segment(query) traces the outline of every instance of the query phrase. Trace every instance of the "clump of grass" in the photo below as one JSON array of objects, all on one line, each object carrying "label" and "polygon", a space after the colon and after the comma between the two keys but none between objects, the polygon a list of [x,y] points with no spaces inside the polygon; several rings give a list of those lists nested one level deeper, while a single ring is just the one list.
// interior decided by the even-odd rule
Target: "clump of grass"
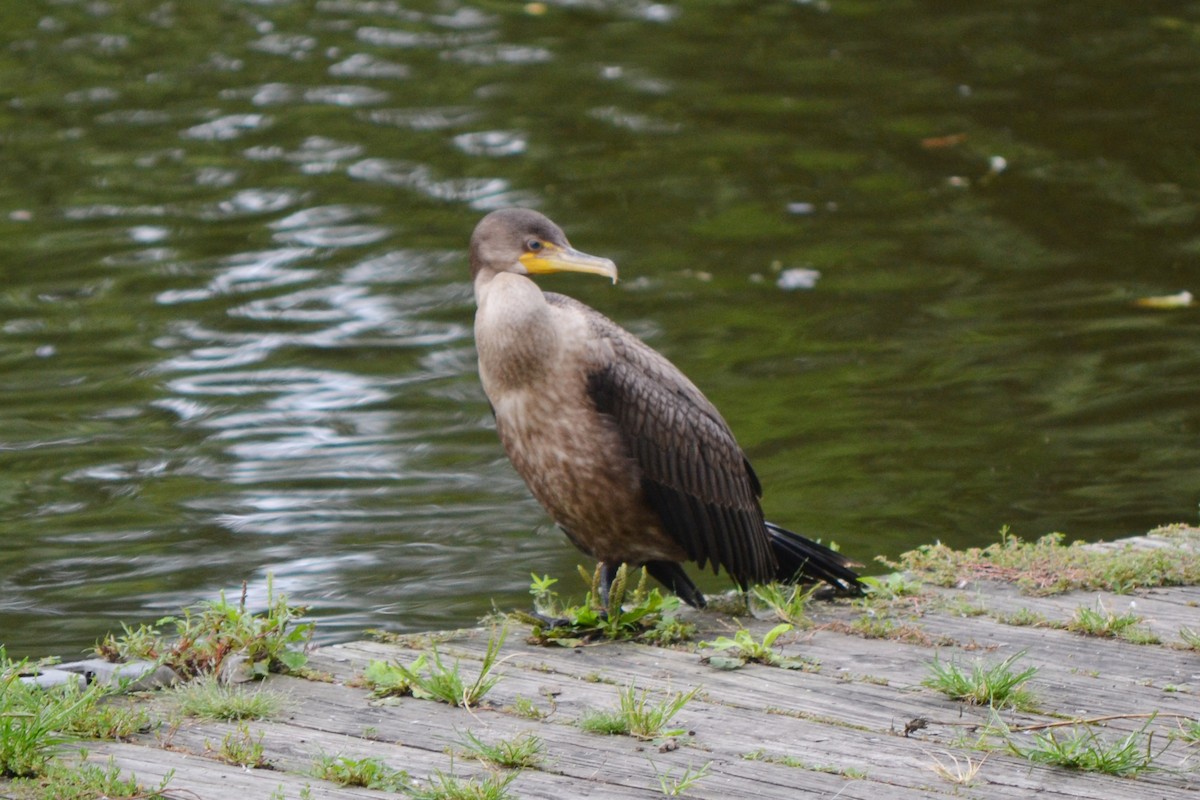
[{"label": "clump of grass", "polygon": [[175,688],[172,692],[178,710],[187,716],[226,721],[257,720],[267,719],[278,714],[283,708],[285,697],[277,692],[259,688],[251,689],[241,684],[224,684],[211,676],[205,676]]},{"label": "clump of grass", "polygon": [[1072,619],[1065,624],[1066,629],[1081,634],[1106,638],[1121,638],[1135,643],[1146,644],[1159,643],[1158,637],[1151,632],[1137,627],[1142,618],[1131,611],[1123,614],[1117,614],[1105,608],[1099,601],[1095,609],[1083,605],[1076,609]]},{"label": "clump of grass", "polygon": [[429,776],[424,786],[408,785],[407,790],[412,800],[505,800],[510,797],[508,788],[520,772],[512,772],[504,774],[492,774],[482,778],[463,778],[447,774],[439,770]]},{"label": "clump of grass", "polygon": [[677,619],[682,602],[673,595],[664,596],[657,588],[648,588],[648,575],[644,569],[640,570],[636,586],[632,586],[628,566],[623,563],[617,570],[610,587],[607,603],[601,602],[600,579],[602,570],[598,564],[591,577],[580,567],[582,577],[590,582],[591,588],[581,604],[573,604],[561,598],[553,588],[558,581],[554,577],[533,575],[530,592],[533,596],[536,615],[516,611],[510,616],[532,627],[531,641],[540,644],[553,644],[572,647],[596,639],[619,640],[636,639],[659,645],[667,645],[689,640],[695,633],[695,626]]},{"label": "clump of grass", "polygon": [[1032,762],[1089,772],[1121,776],[1134,776],[1152,768],[1155,754],[1152,750],[1153,734],[1146,734],[1147,722],[1142,728],[1114,740],[1106,740],[1090,726],[1080,726],[1065,732],[1053,729],[1036,733],[1030,743],[1022,743],[1013,738],[1006,740],[1011,752]]},{"label": "clump of grass", "polygon": [[548,713],[541,709],[529,698],[522,696],[517,696],[514,700],[511,706],[506,707],[506,710],[519,717],[534,720],[540,720],[546,717]]},{"label": "clump of grass", "polygon": [[219,748],[213,748],[209,742],[204,743],[207,751],[216,753],[217,757],[229,764],[246,768],[263,768],[269,766],[263,743],[264,734],[259,732],[257,738],[252,734],[245,722],[239,724],[235,730],[228,733],[224,736]]},{"label": "clump of grass", "polygon": [[979,771],[991,753],[987,754],[977,762],[973,761],[969,756],[964,757],[962,762],[952,753],[946,752],[952,764],[947,764],[936,756],[932,756],[934,762],[928,767],[940,778],[956,785],[969,787],[976,781]]},{"label": "clump of grass", "polygon": [[708,762],[698,769],[687,767],[681,776],[676,778],[671,770],[661,773],[656,772],[661,790],[664,796],[674,797],[682,795],[709,774],[713,762]]},{"label": "clump of grass", "polygon": [[1179,729],[1177,733],[1172,733],[1173,736],[1190,745],[1196,745],[1200,744],[1200,718],[1195,719],[1181,720],[1179,724]]},{"label": "clump of grass", "polygon": [[387,666],[395,671],[414,697],[434,700],[469,709],[478,704],[489,691],[498,683],[502,676],[494,671],[499,661],[499,653],[507,634],[507,629],[501,629],[498,633],[493,632],[480,665],[480,671],[472,682],[464,679],[461,669],[461,663],[457,658],[452,665],[444,664],[435,644],[430,649],[431,659],[427,661],[423,653],[410,667],[395,662]]},{"label": "clump of grass", "polygon": [[24,778],[13,784],[19,787],[29,787],[30,793],[26,796],[42,798],[46,800],[95,800],[100,797],[109,800],[166,800],[165,789],[173,777],[173,770],[168,771],[155,789],[148,789],[139,783],[135,775],[123,777],[122,771],[111,757],[105,766],[87,763],[87,751],[81,751],[79,765],[52,763],[38,779]]},{"label": "clump of grass", "polygon": [[737,669],[748,663],[759,663],[789,669],[801,669],[812,670],[820,666],[800,658],[786,657],[774,649],[774,644],[778,637],[793,630],[793,625],[789,623],[780,623],[766,633],[761,641],[757,640],[749,630],[742,628],[735,632],[733,637],[718,636],[715,640],[703,642],[699,646],[713,649],[727,655],[717,655],[706,657],[705,662],[720,669]]},{"label": "clump of grass", "polygon": [[0,778],[34,777],[43,773],[50,760],[62,746],[80,735],[74,731],[88,732],[88,717],[108,693],[107,689],[96,684],[82,688],[77,684],[44,689],[20,680],[23,675],[36,674],[37,669],[26,661],[14,662],[8,659],[4,648],[0,646]]},{"label": "clump of grass", "polygon": [[425,669],[425,654],[421,654],[412,664],[406,667],[393,662],[379,661],[370,661],[363,674],[362,680],[372,691],[373,696],[379,698],[388,698],[412,695],[414,684],[413,678]]},{"label": "clump of grass", "polygon": [[[244,654],[252,675],[263,678],[270,672],[298,672],[307,662],[306,648],[312,636],[313,624],[297,622],[307,609],[289,605],[284,594],[275,594],[273,580],[269,575],[267,610],[261,614],[250,611],[246,605],[247,586],[243,583],[240,602],[230,603],[222,592],[219,599],[183,609],[181,615],[162,617],[154,625],[124,626],[121,636],[108,635],[94,648],[99,656],[112,661],[143,660],[164,664],[186,678],[216,672],[231,654]],[[173,629],[173,636],[163,632],[168,627]]]},{"label": "clump of grass", "polygon": [[1015,611],[1007,613],[995,613],[994,618],[1001,623],[1016,626],[1023,626],[1040,627],[1048,624],[1047,618],[1041,613],[1027,607],[1023,607]]},{"label": "clump of grass", "polygon": [[807,615],[807,604],[819,587],[815,585],[807,587],[794,584],[769,583],[754,586],[751,591],[752,596],[756,602],[772,612],[780,621],[802,629],[808,627],[812,624]]},{"label": "clump of grass", "polygon": [[148,731],[151,727],[151,717],[147,710],[112,695],[112,690],[100,691],[93,695],[94,701],[82,707],[66,727],[66,732],[81,738],[109,740],[125,740],[137,733]]},{"label": "clump of grass", "polygon": [[1179,636],[1185,647],[1195,650],[1200,650],[1200,631],[1195,630],[1186,626],[1182,626],[1179,630]]},{"label": "clump of grass", "polygon": [[377,758],[367,757],[356,759],[340,755],[331,756],[322,754],[314,762],[313,775],[318,778],[349,787],[360,787],[383,791],[400,792],[409,788],[409,776],[407,772],[389,767]]},{"label": "clump of grass", "polygon": [[1019,672],[1014,669],[1015,662],[1026,654],[1023,650],[998,663],[985,667],[979,660],[973,664],[969,674],[954,662],[943,662],[936,657],[930,665],[930,675],[923,681],[924,685],[942,692],[949,697],[976,705],[1032,711],[1035,707],[1034,695],[1024,686],[1037,671],[1037,667],[1030,667]]},{"label": "clump of grass", "polygon": [[484,742],[473,733],[468,731],[460,743],[466,750],[469,755],[495,767],[516,769],[536,766],[543,748],[543,742],[539,737],[526,733],[510,739],[502,739],[490,744]]},{"label": "clump of grass", "polygon": [[1064,545],[1064,535],[1057,533],[1046,535],[1031,543],[1013,536],[1005,526],[1000,533],[1000,541],[987,547],[954,550],[941,543],[922,546],[901,556],[898,562],[879,559],[894,569],[909,571],[939,585],[954,586],[968,580],[996,580],[1014,583],[1026,593],[1036,595],[1057,594],[1072,590],[1105,590],[1126,594],[1140,587],[1195,584],[1200,581],[1200,550],[1180,534],[1154,532],[1171,542],[1168,546],[1144,549],[1130,545],[1105,548],[1086,547],[1082,541]]},{"label": "clump of grass", "polygon": [[772,754],[761,749],[742,754],[741,758],[745,760],[762,762],[780,765],[792,768],[837,775],[852,779],[864,779],[867,775],[867,771],[857,768],[823,764],[815,764],[795,756],[780,754]]},{"label": "clump of grass", "polygon": [[922,587],[922,582],[905,573],[897,571],[884,576],[867,576],[859,579],[866,588],[866,602],[879,601],[889,601],[920,594]]},{"label": "clump of grass", "polygon": [[645,689],[639,694],[631,683],[628,687],[619,690],[619,705],[617,711],[594,710],[585,713],[577,723],[583,730],[594,733],[627,735],[646,740],[662,737],[678,736],[684,733],[683,729],[666,729],[667,724],[700,691],[698,686],[685,693],[676,693],[658,702],[651,702]]}]

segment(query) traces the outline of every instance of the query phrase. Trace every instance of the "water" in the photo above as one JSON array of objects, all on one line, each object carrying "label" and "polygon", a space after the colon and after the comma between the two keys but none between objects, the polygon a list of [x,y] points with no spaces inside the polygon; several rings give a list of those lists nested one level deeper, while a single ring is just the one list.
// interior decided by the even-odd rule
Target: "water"
[{"label": "water", "polygon": [[1001,3],[576,1],[545,4],[347,0],[184,3],[42,0],[5,7],[0,96],[0,382],[0,638],[13,654],[75,654],[121,621],[144,622],[248,582],[252,603],[262,603],[267,575],[317,617],[323,642],[349,638],[372,626],[401,632],[469,624],[493,607],[524,606],[530,570],[570,578],[581,559],[549,524],[502,456],[475,373],[464,248],[475,221],[492,207],[536,205],[563,224],[576,247],[616,259],[624,280],[616,287],[578,275],[543,280],[613,316],[677,362],[724,411],[762,476],[770,518],[870,560],[930,541],[985,544],[1004,523],[1028,538],[1059,530],[1074,538],[1114,538],[1196,516],[1197,310],[1139,308],[1136,299],[1198,289],[1200,4]]}]

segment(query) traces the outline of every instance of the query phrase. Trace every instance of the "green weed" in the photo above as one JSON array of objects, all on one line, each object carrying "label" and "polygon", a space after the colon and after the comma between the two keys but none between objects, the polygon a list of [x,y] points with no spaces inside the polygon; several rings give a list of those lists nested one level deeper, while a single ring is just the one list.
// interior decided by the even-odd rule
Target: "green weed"
[{"label": "green weed", "polygon": [[793,630],[791,623],[780,623],[767,632],[761,641],[756,640],[751,632],[744,628],[737,630],[732,638],[721,636],[712,641],[702,642],[700,646],[713,649],[726,654],[710,656],[705,659],[707,663],[720,669],[736,669],[753,662],[789,669],[814,669],[814,663],[798,658],[786,657],[772,647],[778,637]]},{"label": "green weed", "polygon": [[426,655],[422,653],[408,668],[393,662],[377,661],[370,661],[363,674],[363,681],[372,691],[373,696],[379,698],[406,696],[413,694],[414,677],[424,671]]},{"label": "green weed", "polygon": [[1105,638],[1121,638],[1135,643],[1144,644],[1158,643],[1160,639],[1151,632],[1137,627],[1142,618],[1131,611],[1123,614],[1117,614],[1105,608],[1099,601],[1095,609],[1085,606],[1078,607],[1071,620],[1066,623],[1065,629],[1078,633]]},{"label": "green weed", "polygon": [[1030,667],[1019,672],[1014,671],[1014,663],[1026,654],[1024,650],[998,663],[986,667],[978,661],[973,664],[969,674],[952,662],[946,663],[935,657],[929,668],[931,674],[923,681],[924,685],[942,692],[949,697],[976,705],[1023,710],[1033,710],[1035,706],[1034,696],[1024,685],[1037,671],[1037,667]]},{"label": "green weed", "polygon": [[179,711],[188,716],[225,721],[260,720],[275,716],[282,710],[285,700],[283,695],[274,691],[256,688],[251,689],[241,684],[225,684],[210,676],[204,676],[173,689],[172,694]]},{"label": "green weed", "polygon": [[427,780],[424,786],[411,785],[406,788],[413,800],[505,800],[510,797],[508,787],[520,773],[492,774],[482,778],[462,778],[444,773],[439,770],[434,772]]},{"label": "green weed", "polygon": [[1195,630],[1186,626],[1182,626],[1179,630],[1179,635],[1184,645],[1188,648],[1195,650],[1200,650],[1200,631]]},{"label": "green weed", "polygon": [[63,745],[76,738],[71,729],[85,725],[87,713],[94,709],[107,691],[98,685],[80,688],[78,684],[46,689],[21,681],[22,674],[35,674],[37,670],[26,661],[14,662],[8,660],[4,649],[0,646],[0,777],[34,777],[44,772],[47,764]]},{"label": "green weed", "polygon": [[1030,761],[1083,771],[1122,776],[1134,776],[1153,767],[1154,754],[1151,748],[1153,735],[1145,733],[1149,720],[1141,729],[1111,741],[1102,737],[1090,726],[1076,727],[1065,733],[1054,729],[1036,733],[1029,744],[1010,738],[1006,741],[1011,752]]},{"label": "green weed", "polygon": [[332,756],[321,754],[314,762],[313,775],[318,778],[349,787],[360,787],[382,791],[399,792],[409,788],[409,777],[407,772],[389,767],[377,758],[368,757],[355,759],[339,755]]},{"label": "green weed", "polygon": [[511,706],[506,709],[515,715],[526,719],[537,720],[543,719],[547,716],[546,712],[536,706],[532,700],[523,696],[517,696],[514,700]]},{"label": "green weed", "polygon": [[754,586],[751,591],[754,600],[770,611],[782,622],[801,628],[808,627],[811,623],[807,614],[807,604],[819,587],[815,585],[807,587],[791,584],[769,583]]},{"label": "green weed", "polygon": [[532,627],[531,642],[572,646],[598,639],[618,640],[637,639],[656,644],[672,644],[690,639],[695,631],[694,626],[676,619],[682,602],[673,595],[664,596],[657,588],[647,588],[648,576],[644,569],[640,570],[637,585],[631,588],[628,566],[623,564],[618,569],[611,583],[607,605],[600,602],[600,565],[590,577],[581,567],[580,574],[592,584],[582,604],[575,605],[563,600],[553,589],[558,580],[547,576],[532,575],[531,591],[537,616],[518,611],[510,615],[519,621]]},{"label": "green weed", "polygon": [[953,586],[969,580],[998,580],[1013,583],[1028,594],[1043,595],[1057,594],[1072,590],[1104,590],[1127,593],[1141,587],[1194,584],[1200,582],[1200,552],[1181,534],[1158,530],[1150,535],[1167,540],[1168,546],[1145,549],[1131,546],[1102,548],[1088,547],[1082,541],[1064,545],[1063,534],[1050,534],[1030,543],[1013,536],[1005,526],[1000,533],[1000,541],[985,548],[972,548],[956,551],[940,543],[922,546],[901,556],[898,562],[879,559],[894,569],[908,571],[938,585]]},{"label": "green weed", "polygon": [[1195,745],[1200,744],[1200,718],[1180,721],[1178,732],[1172,735],[1190,745]]},{"label": "green weed", "polygon": [[752,761],[760,761],[805,770],[837,775],[851,779],[864,779],[867,775],[866,770],[850,767],[840,767],[833,765],[815,764],[794,756],[777,754],[770,754],[760,749],[742,754],[742,759]]},{"label": "green weed", "polygon": [[585,713],[577,723],[584,730],[595,733],[631,735],[636,738],[646,740],[662,737],[678,736],[685,732],[681,729],[665,729],[667,724],[699,692],[699,686],[686,693],[677,693],[657,702],[651,702],[645,689],[639,694],[632,684],[618,692],[620,702],[616,711],[595,710]]},{"label": "green weed", "polygon": [[265,734],[260,731],[256,739],[245,723],[240,723],[235,730],[228,733],[224,736],[219,749],[212,748],[210,743],[206,742],[206,750],[213,752],[223,761],[230,764],[247,768],[261,768],[269,766],[265,754],[265,749],[262,743]]},{"label": "green weed", "polygon": [[866,599],[868,603],[876,600],[889,601],[920,594],[923,583],[902,572],[894,572],[882,577],[870,576],[859,578],[866,588]]},{"label": "green weed", "polygon": [[538,737],[527,732],[510,739],[501,739],[491,744],[485,743],[473,733],[468,731],[460,743],[466,750],[469,755],[495,767],[517,769],[536,766],[543,748],[543,741]]},{"label": "green weed", "polygon": [[431,660],[426,661],[423,654],[412,665],[407,667],[396,662],[387,666],[396,671],[415,697],[434,700],[466,708],[474,707],[497,684],[502,676],[493,672],[499,661],[498,656],[508,631],[502,628],[498,634],[494,632],[490,639],[478,673],[473,681],[467,682],[462,675],[460,662],[457,658],[452,665],[444,664],[435,644],[430,649]]},{"label": "green weed", "polygon": [[[121,636],[107,635],[95,648],[98,655],[109,660],[146,660],[167,665],[185,678],[216,672],[229,655],[245,654],[252,676],[264,677],[270,672],[298,672],[307,662],[305,649],[311,638],[314,624],[297,622],[306,609],[288,605],[285,595],[274,593],[273,581],[269,576],[267,610],[259,615],[246,608],[246,587],[243,583],[240,603],[228,602],[223,591],[217,601],[206,601],[194,607],[183,609],[181,615],[163,617],[153,625],[142,625],[134,629],[124,624]],[[169,625],[173,630],[173,636],[167,636],[162,630]]]},{"label": "green weed", "polygon": [[1048,624],[1047,618],[1042,614],[1029,608],[1023,607],[1013,612],[1007,613],[995,613],[994,618],[1001,623],[1016,626],[1021,626],[1040,627]]},{"label": "green weed", "polygon": [[79,765],[53,763],[49,764],[44,774],[35,779],[25,777],[14,785],[30,789],[28,797],[40,800],[95,800],[100,797],[109,800],[166,800],[167,795],[163,794],[168,784],[173,778],[173,770],[168,772],[155,789],[148,789],[139,783],[135,775],[122,776],[122,772],[111,757],[105,766],[87,763],[87,751],[81,751]]},{"label": "green weed", "polygon": [[683,794],[709,774],[713,762],[708,762],[699,769],[686,768],[681,776],[677,778],[673,776],[673,771],[669,770],[664,773],[656,773],[663,796],[675,797]]}]

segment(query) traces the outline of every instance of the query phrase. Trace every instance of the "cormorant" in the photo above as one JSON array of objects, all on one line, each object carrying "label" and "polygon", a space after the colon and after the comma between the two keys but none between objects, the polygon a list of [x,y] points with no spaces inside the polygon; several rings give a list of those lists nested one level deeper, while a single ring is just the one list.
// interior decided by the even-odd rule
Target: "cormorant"
[{"label": "cormorant", "polygon": [[863,588],[844,555],[766,521],[758,501],[762,491],[758,478],[722,416],[693,383],[664,357],[597,311],[564,295],[542,291],[528,276],[563,271],[590,273],[618,280],[614,262],[574,250],[558,225],[534,210],[512,208],[491,212],[478,223],[470,241],[470,261],[477,308],[474,327],[480,378],[495,415],[497,431],[510,460],[536,498],[579,550],[600,561],[604,595],[620,563],[642,567],[693,607],[704,607],[705,598],[680,565],[684,560],[723,569],[742,587],[772,581],[824,581],[841,593],[859,594]]}]

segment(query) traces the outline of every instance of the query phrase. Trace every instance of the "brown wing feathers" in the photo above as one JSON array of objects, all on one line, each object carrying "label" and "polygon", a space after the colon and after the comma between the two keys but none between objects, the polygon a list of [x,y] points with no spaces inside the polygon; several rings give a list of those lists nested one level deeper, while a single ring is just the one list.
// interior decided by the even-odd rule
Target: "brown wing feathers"
[{"label": "brown wing feathers", "polygon": [[598,410],[613,417],[642,474],[642,485],[647,499],[667,530],[700,565],[722,566],[742,585],[773,578],[775,565],[757,497],[759,488],[757,479],[721,417],[685,377],[653,351],[603,317],[588,309],[593,330],[609,351],[588,374],[588,391]]}]

